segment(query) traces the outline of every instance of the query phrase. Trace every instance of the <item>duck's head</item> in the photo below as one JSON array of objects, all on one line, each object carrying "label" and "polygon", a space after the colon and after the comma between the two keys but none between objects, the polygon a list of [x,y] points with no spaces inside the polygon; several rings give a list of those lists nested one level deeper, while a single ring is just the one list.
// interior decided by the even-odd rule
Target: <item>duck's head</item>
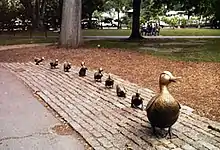
[{"label": "duck's head", "polygon": [[99,68],[99,72],[102,72],[104,70],[101,68]]},{"label": "duck's head", "polygon": [[40,59],[44,60],[46,58],[43,57]]},{"label": "duck's head", "polygon": [[55,62],[58,62],[58,59],[56,59]]},{"label": "duck's head", "polygon": [[85,62],[83,62],[82,61],[81,66],[84,66],[85,64]]},{"label": "duck's head", "polygon": [[139,90],[137,90],[136,93],[136,97],[139,97],[141,95]]},{"label": "duck's head", "polygon": [[172,82],[177,82],[175,81],[179,79],[182,77],[177,77],[173,76],[171,72],[167,71],[165,71],[161,73],[159,80],[159,84],[162,85],[167,85],[171,83]]}]

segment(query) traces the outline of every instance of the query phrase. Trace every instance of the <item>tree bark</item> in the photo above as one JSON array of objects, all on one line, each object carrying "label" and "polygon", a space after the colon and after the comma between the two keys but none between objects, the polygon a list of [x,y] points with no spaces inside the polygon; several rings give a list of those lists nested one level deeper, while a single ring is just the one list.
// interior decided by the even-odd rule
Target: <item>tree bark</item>
[{"label": "tree bark", "polygon": [[25,11],[26,15],[28,18],[28,19],[32,18],[33,11],[32,13],[33,9],[33,7],[31,1],[32,0],[20,0],[21,4],[25,7]]},{"label": "tree bark", "polygon": [[[32,20],[32,29],[41,29],[43,28],[43,24],[44,16],[45,12],[46,0],[20,0],[21,4],[25,7],[26,17],[27,17]],[[24,18],[24,20],[27,19],[27,18]]]},{"label": "tree bark", "polygon": [[88,25],[88,29],[93,29],[92,22],[92,14],[94,13],[91,12],[88,14],[89,18]]},{"label": "tree bark", "polygon": [[42,4],[40,4],[40,0],[35,0],[33,12],[33,22],[32,20],[33,26],[33,30],[39,30],[39,31],[44,29],[43,22],[44,18],[44,14],[46,2],[45,0],[42,1]]},{"label": "tree bark", "polygon": [[143,38],[140,33],[139,28],[140,30],[140,10],[141,0],[133,0],[133,15],[132,28],[132,32],[129,38],[129,39],[136,40],[141,39]]},{"label": "tree bark", "polygon": [[34,23],[35,21],[35,29],[40,30],[40,23],[39,25],[40,21],[40,4],[39,0],[36,0],[35,3],[35,15],[36,17]]},{"label": "tree bark", "polygon": [[45,13],[46,4],[46,0],[42,0],[42,3],[40,9],[40,22],[39,23],[40,27],[44,27],[44,23]]},{"label": "tree bark", "polygon": [[35,30],[37,26],[37,18],[36,13],[37,7],[36,9],[37,5],[36,7],[37,0],[34,0],[34,4],[31,6],[33,6],[32,15],[32,30]]},{"label": "tree bark", "polygon": [[117,14],[118,12],[118,27],[116,28],[120,29],[120,11],[119,8]]},{"label": "tree bark", "polygon": [[59,19],[60,17],[59,22],[60,27],[61,27],[62,21],[62,14],[63,4],[63,0],[59,0]]},{"label": "tree bark", "polygon": [[60,45],[61,47],[72,48],[77,48],[81,45],[82,41],[81,28],[81,16],[82,4],[81,0],[64,0],[63,2],[62,21],[60,39]]}]

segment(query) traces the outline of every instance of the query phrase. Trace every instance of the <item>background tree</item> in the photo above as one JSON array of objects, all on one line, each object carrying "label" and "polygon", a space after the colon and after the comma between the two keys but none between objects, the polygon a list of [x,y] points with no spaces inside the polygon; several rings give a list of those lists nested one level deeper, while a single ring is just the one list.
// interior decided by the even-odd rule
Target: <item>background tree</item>
[{"label": "background tree", "polygon": [[61,18],[62,20],[61,13],[62,13],[60,9],[60,0],[47,0],[45,11],[44,17],[43,21],[44,19],[45,24],[50,25],[50,27],[54,28],[56,31],[59,27],[60,29],[61,23]]},{"label": "background tree", "polygon": [[43,22],[45,13],[46,4],[46,0],[20,0],[21,4],[24,6],[25,10],[26,14],[25,12],[26,19],[30,19],[32,22],[32,27],[35,31],[35,29],[40,30],[44,28]]},{"label": "background tree", "polygon": [[150,20],[151,18],[155,18],[160,15],[163,15],[164,11],[164,5],[160,5],[156,4],[154,0],[146,0],[142,2],[141,7],[141,15],[145,21],[145,22]]},{"label": "background tree", "polygon": [[89,18],[88,27],[88,28],[92,28],[92,17],[95,10],[99,10],[98,11],[102,10],[104,3],[105,5],[106,0],[82,0],[82,18]]},{"label": "background tree", "polygon": [[22,16],[23,8],[19,1],[14,1],[2,0],[0,3],[0,28],[4,29],[4,28],[6,29],[13,30],[13,26],[14,26],[13,20],[14,20],[19,17]]},{"label": "background tree", "polygon": [[119,30],[121,26],[119,25],[123,22],[121,22],[120,13],[121,12],[125,13],[127,10],[131,9],[131,4],[132,4],[130,0],[108,0],[104,5],[104,7],[103,5],[105,11],[111,11],[113,7],[117,12],[117,16],[118,28]]},{"label": "background tree", "polygon": [[78,48],[82,42],[81,25],[81,18],[82,8],[82,4],[81,0],[64,0],[63,2],[62,21],[60,39],[60,45],[63,47],[70,48],[68,47],[74,48]]},{"label": "background tree", "polygon": [[133,7],[132,22],[132,31],[130,36],[129,39],[136,40],[141,39],[142,37],[139,30],[140,28],[140,12],[141,0],[133,0],[133,4],[132,2]]}]

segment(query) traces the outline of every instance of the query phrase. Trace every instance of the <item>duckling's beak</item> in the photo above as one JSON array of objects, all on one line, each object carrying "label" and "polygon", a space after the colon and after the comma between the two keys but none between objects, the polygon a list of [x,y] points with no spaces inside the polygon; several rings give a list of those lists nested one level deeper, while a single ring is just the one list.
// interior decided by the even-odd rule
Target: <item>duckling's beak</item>
[{"label": "duckling's beak", "polygon": [[171,83],[172,82],[176,82],[176,80],[183,78],[181,77],[174,77],[174,76],[170,78]]}]

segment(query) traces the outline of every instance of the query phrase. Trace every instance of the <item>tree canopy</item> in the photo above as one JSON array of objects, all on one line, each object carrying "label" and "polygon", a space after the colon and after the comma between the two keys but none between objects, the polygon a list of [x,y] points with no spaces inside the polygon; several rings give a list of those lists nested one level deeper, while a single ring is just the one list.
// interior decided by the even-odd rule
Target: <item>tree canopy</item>
[{"label": "tree canopy", "polygon": [[[18,0],[14,1],[8,0],[0,0],[0,24],[10,24],[9,22],[14,19],[18,18],[22,20],[30,20],[34,28],[43,28],[43,22],[46,22],[55,26],[59,25],[61,22],[62,2],[64,0]],[[140,14],[141,20],[148,20],[152,18],[157,18],[157,16],[163,14],[169,10],[183,10],[188,12],[188,16],[195,15],[204,17],[208,16],[214,20],[220,20],[220,9],[217,8],[220,6],[220,0],[141,0],[140,7]],[[101,12],[109,10],[113,8],[119,12],[124,12],[133,8],[132,0],[82,0],[82,18],[87,18],[91,19],[95,11],[96,12]],[[133,0],[133,2],[137,2],[139,0]],[[134,9],[134,10],[139,7],[135,7]]]}]

